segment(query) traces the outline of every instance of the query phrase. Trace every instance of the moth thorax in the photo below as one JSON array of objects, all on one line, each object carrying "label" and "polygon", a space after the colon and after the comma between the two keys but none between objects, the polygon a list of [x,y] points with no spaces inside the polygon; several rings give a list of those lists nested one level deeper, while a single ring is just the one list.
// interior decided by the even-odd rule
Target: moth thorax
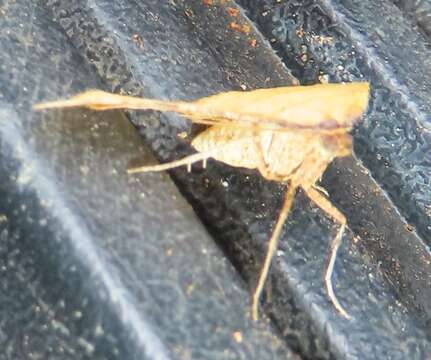
[{"label": "moth thorax", "polygon": [[324,135],[322,137],[322,144],[325,150],[330,153],[335,157],[341,157],[348,156],[352,154],[353,146],[353,140],[351,135],[347,133],[336,133],[338,134]]}]

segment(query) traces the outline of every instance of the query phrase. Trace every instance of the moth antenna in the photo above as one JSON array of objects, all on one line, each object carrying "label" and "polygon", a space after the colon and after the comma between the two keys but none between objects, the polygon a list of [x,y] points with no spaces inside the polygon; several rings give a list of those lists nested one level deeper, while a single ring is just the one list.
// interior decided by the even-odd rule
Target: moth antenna
[{"label": "moth antenna", "polygon": [[189,168],[193,163],[200,161],[205,161],[214,154],[212,150],[207,152],[197,153],[178,160],[162,164],[155,165],[149,166],[131,167],[126,171],[130,174],[144,172],[158,172],[171,169],[185,165]]},{"label": "moth antenna", "polygon": [[330,202],[320,191],[320,187],[312,187],[306,190],[307,194],[311,200],[334,219],[341,224],[337,234],[331,242],[329,248],[330,252],[326,269],[325,268],[324,281],[328,296],[336,310],[344,317],[347,319],[351,319],[351,317],[339,302],[334,292],[332,278],[338,250],[342,242],[342,237],[344,233],[347,221],[345,216],[333,205]]},{"label": "moth antenna", "polygon": [[296,191],[297,187],[295,184],[291,183],[288,188],[285,197],[283,205],[281,209],[275,226],[270,239],[268,243],[268,247],[261,272],[260,272],[258,280],[257,285],[252,295],[252,319],[257,322],[258,318],[258,312],[259,300],[265,283],[267,278],[271,263],[273,257],[278,246],[281,231],[290,211]]}]

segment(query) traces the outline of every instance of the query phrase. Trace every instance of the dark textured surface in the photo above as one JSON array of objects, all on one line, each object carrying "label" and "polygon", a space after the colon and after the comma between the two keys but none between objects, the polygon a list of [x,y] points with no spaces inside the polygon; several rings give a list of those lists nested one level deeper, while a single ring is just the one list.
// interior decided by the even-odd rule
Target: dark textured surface
[{"label": "dark textured surface", "polygon": [[394,4],[400,8],[413,22],[417,24],[419,31],[422,31],[429,36],[431,35],[431,2],[428,0],[393,0]]},{"label": "dark textured surface", "polygon": [[2,25],[0,46],[3,54],[0,74],[1,90],[1,212],[0,261],[2,272],[0,304],[1,359],[101,359],[168,358],[189,359],[246,359],[256,356],[263,359],[285,357],[292,358],[288,349],[264,322],[254,327],[248,317],[248,290],[197,219],[192,210],[165,174],[131,177],[125,173],[128,161],[135,156],[152,161],[131,124],[120,113],[102,114],[73,112],[34,114],[30,105],[39,100],[76,92],[86,87],[102,87],[101,82],[40,5],[29,5],[23,2],[8,2],[1,9],[8,15]]},{"label": "dark textured surface", "polygon": [[[62,359],[67,348],[71,358],[288,358],[286,343],[305,359],[424,359],[431,349],[426,323],[429,318],[429,249],[397,212],[397,207],[424,239],[429,232],[429,136],[427,132],[427,63],[417,57],[428,52],[423,38],[391,3],[265,1],[243,2],[262,31],[302,82],[355,80],[364,76],[372,81],[373,93],[369,114],[355,132],[357,154],[377,181],[354,159],[343,159],[331,166],[322,180],[332,199],[348,217],[352,232],[348,231],[336,265],[335,283],[337,295],[355,319],[349,322],[336,315],[324,292],[322,279],[327,245],[337,227],[300,192],[284,233],[267,292],[265,309],[277,330],[247,321],[247,290],[166,176],[148,174],[130,178],[123,172],[131,158],[151,161],[132,128],[119,113],[52,112],[35,118],[28,106],[35,101],[55,98],[90,87],[164,98],[195,98],[225,89],[263,87],[290,83],[294,80],[271,50],[269,42],[252,28],[248,35],[229,29],[230,22],[248,23],[242,15],[235,19],[225,9],[233,4],[207,6],[201,1],[82,1],[4,2],[1,9],[9,21],[3,23],[0,68],[2,121],[8,124],[2,128],[2,187],[3,207],[2,260],[11,267],[5,285],[17,287],[5,301],[12,311],[10,299],[19,298],[14,309],[31,309],[24,320],[17,316],[0,328],[9,350],[5,358],[41,356]],[[277,215],[282,187],[265,181],[254,172],[231,168],[210,161],[207,171],[196,165],[191,175],[182,169],[172,172],[173,179],[233,263],[252,288],[271,227]],[[179,117],[134,112],[130,116],[158,158],[164,161],[190,153],[190,146],[175,134],[191,127]],[[385,22],[373,16],[374,7],[386,12]],[[234,342],[234,331],[242,332],[242,344]],[[20,354],[24,339],[33,346]],[[406,42],[405,50],[396,45],[400,39]],[[16,336],[7,336],[11,326]]]},{"label": "dark textured surface", "polygon": [[[366,78],[371,81],[373,94],[367,116],[355,131],[355,152],[408,221],[407,228],[418,231],[421,237],[411,242],[405,231],[394,230],[403,227],[403,221],[397,227],[382,215],[366,220],[370,211],[358,211],[345,205],[349,202],[337,203],[353,225],[362,223],[361,227],[380,228],[380,245],[376,246],[375,241],[365,241],[371,254],[382,253],[377,247],[387,247],[385,256],[379,257],[385,274],[396,286],[402,297],[410,298],[430,318],[429,297],[431,277],[429,243],[431,210],[431,139],[429,115],[430,97],[428,86],[430,78],[429,47],[426,39],[413,25],[409,18],[390,2],[329,1],[313,2],[285,1],[281,3],[270,1],[258,1],[250,10],[251,17],[257,21],[262,32],[272,39],[273,47],[289,62],[294,74],[304,83],[314,82],[318,78],[333,81],[339,81]],[[385,210],[382,202],[373,200],[371,194],[366,199],[368,208],[384,214]],[[334,181],[325,183],[327,189],[340,193],[339,186]],[[415,262],[411,254],[420,254],[423,261]],[[405,270],[394,272],[394,264]],[[390,243],[399,244],[390,250]]]},{"label": "dark textured surface", "polygon": [[373,94],[368,115],[355,132],[355,150],[357,155],[371,171],[373,176],[384,188],[409,222],[415,226],[425,240],[430,236],[431,186],[430,180],[431,158],[430,92],[428,85],[431,80],[431,54],[426,37],[412,29],[412,24],[391,2],[353,1],[285,1],[278,3],[263,0],[254,3],[251,15],[258,23],[264,34],[273,38],[274,47],[288,60],[296,76],[304,83],[315,82],[320,76],[331,81],[348,81],[365,78],[371,81]]}]

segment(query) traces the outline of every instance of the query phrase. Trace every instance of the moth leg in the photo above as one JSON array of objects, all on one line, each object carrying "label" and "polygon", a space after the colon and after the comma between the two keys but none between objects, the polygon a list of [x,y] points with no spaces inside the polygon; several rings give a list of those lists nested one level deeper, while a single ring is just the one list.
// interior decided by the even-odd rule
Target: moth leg
[{"label": "moth leg", "polygon": [[322,194],[319,188],[311,187],[306,190],[308,197],[334,219],[340,223],[340,227],[335,237],[330,244],[330,254],[325,272],[324,280],[328,296],[336,309],[342,316],[348,319],[351,319],[351,317],[338,301],[333,289],[332,277],[338,250],[341,244],[346,224],[346,217]]},{"label": "moth leg", "polygon": [[313,188],[319,192],[327,197],[329,197],[329,195],[328,191],[324,188],[320,186],[315,184],[314,186],[313,184]]},{"label": "moth leg", "polygon": [[280,182],[282,182],[286,181],[286,177],[278,175],[275,172],[271,171],[270,167],[264,162],[261,162],[259,159],[258,169],[261,174],[265,179]]},{"label": "moth leg", "polygon": [[270,239],[268,243],[268,247],[261,272],[260,272],[256,288],[252,294],[252,319],[257,322],[258,318],[258,309],[259,301],[265,282],[267,278],[272,259],[277,248],[280,235],[282,228],[289,213],[292,205],[296,190],[295,184],[291,183],[288,188],[286,192],[284,202],[279,214],[276,224],[274,228]]},{"label": "moth leg", "polygon": [[270,167],[267,163],[263,152],[263,145],[260,136],[257,135],[253,138],[255,143],[258,156],[258,169],[259,171],[265,179],[270,180],[281,182],[285,181],[286,179],[285,177],[277,175],[277,174],[272,171]]},{"label": "moth leg", "polygon": [[131,173],[150,172],[157,172],[175,168],[181,166],[187,166],[188,169],[191,169],[191,165],[196,162],[201,161],[207,162],[205,161],[214,154],[212,151],[206,152],[198,153],[185,157],[185,158],[162,164],[146,166],[134,167],[129,168],[127,171],[130,175]]}]

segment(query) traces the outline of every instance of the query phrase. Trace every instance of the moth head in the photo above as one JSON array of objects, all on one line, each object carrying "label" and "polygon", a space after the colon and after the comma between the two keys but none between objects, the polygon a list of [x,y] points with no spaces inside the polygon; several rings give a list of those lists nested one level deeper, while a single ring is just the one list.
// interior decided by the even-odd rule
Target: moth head
[{"label": "moth head", "polygon": [[347,133],[342,133],[330,134],[322,136],[322,144],[325,150],[326,151],[333,155],[333,157],[343,157],[351,155],[353,150],[353,139],[351,135]]}]

